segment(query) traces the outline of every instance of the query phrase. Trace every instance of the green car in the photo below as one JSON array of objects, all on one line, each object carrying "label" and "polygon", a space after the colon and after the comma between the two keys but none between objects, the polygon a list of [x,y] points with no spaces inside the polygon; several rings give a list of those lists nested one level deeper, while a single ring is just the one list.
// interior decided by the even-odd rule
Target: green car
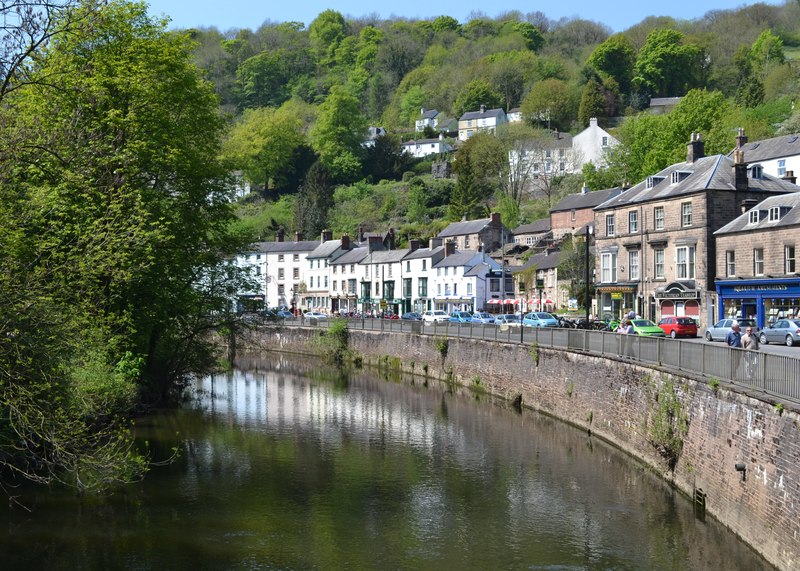
[{"label": "green car", "polygon": [[665,337],[666,335],[662,329],[651,321],[646,319],[633,319],[632,322],[634,329],[634,333],[642,336]]}]

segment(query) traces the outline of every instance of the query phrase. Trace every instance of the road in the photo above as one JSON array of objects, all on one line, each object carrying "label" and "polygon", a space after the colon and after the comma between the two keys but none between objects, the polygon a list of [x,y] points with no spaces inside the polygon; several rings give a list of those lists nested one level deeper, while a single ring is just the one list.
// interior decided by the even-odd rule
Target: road
[{"label": "road", "polygon": [[[783,355],[796,357],[800,357],[800,346],[788,347],[783,344],[770,343],[769,345],[761,344],[759,349],[763,352]],[[689,339],[682,339],[685,341],[700,343],[710,343],[701,337]],[[719,341],[715,341],[711,344],[720,345],[724,342]]]}]

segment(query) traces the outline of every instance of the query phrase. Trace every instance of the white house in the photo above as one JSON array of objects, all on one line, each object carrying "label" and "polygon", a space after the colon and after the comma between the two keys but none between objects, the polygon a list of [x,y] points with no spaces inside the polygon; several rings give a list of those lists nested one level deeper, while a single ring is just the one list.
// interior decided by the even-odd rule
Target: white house
[{"label": "white house", "polygon": [[441,239],[432,238],[427,248],[420,248],[419,240],[409,240],[410,247],[403,259],[404,298],[406,287],[410,289],[410,305],[408,309],[412,311],[422,312],[433,308],[433,296],[435,289],[433,282],[434,271],[433,266],[444,257],[444,250]]},{"label": "white house", "polygon": [[426,127],[436,128],[438,124],[438,120],[440,112],[434,109],[428,110],[421,108],[421,116],[415,122],[415,129],[418,133],[424,131]]},{"label": "white house", "polygon": [[305,280],[301,292],[301,300],[306,309],[327,313],[331,313],[330,285],[330,264],[351,249],[350,237],[344,234],[340,240],[333,240],[331,232],[326,230],[322,232],[321,243],[311,252],[306,257],[307,265],[304,274]]},{"label": "white house", "polygon": [[521,110],[521,108],[517,107],[510,110],[507,114],[507,119],[508,123],[518,123],[523,120]]},{"label": "white house", "polygon": [[[796,176],[800,171],[800,134],[791,134],[753,142],[748,142],[743,130],[741,128],[737,141],[744,152],[744,160],[751,165],[757,164],[761,166],[764,173],[778,178],[793,179],[796,184]],[[728,156],[734,156],[732,151]]]},{"label": "white house", "polygon": [[368,248],[364,246],[349,249],[330,263],[329,295],[331,300],[331,312],[342,314],[359,311],[358,303],[359,287],[364,278],[365,266],[362,262],[368,253]]},{"label": "white house", "polygon": [[[490,296],[490,288],[487,282],[489,272],[500,269],[500,265],[490,257],[481,252],[473,251],[456,251],[454,242],[447,242],[444,246],[444,256],[433,267],[433,301],[435,309],[441,309],[447,312],[458,311],[478,311],[483,310]],[[496,284],[500,292],[499,278]],[[472,271],[478,266],[478,271]]]},{"label": "white house", "polygon": [[616,145],[620,142],[612,136],[605,130],[599,126],[596,118],[591,118],[588,127],[576,135],[572,139],[572,144],[574,155],[576,159],[574,167],[576,171],[581,169],[584,164],[591,162],[598,168],[602,168],[607,166],[606,157],[606,153],[612,146]]},{"label": "white house", "polygon": [[460,141],[466,141],[478,132],[488,132],[494,134],[499,126],[508,123],[508,120],[504,110],[500,108],[487,110],[485,105],[481,105],[480,111],[468,112],[461,116],[458,123],[458,137]]},{"label": "white house", "polygon": [[406,142],[401,145],[403,151],[417,158],[422,158],[434,154],[438,154],[452,152],[454,148],[444,138],[442,133],[438,138],[432,139],[425,139],[411,140]]},{"label": "white house", "polygon": [[260,243],[266,260],[264,269],[267,307],[285,307],[295,311],[300,290],[300,284],[304,282],[303,274],[307,264],[306,259],[307,255],[320,245],[318,240],[304,241],[300,239],[300,235],[296,232],[294,241],[284,241],[284,235],[281,229],[274,242]]}]

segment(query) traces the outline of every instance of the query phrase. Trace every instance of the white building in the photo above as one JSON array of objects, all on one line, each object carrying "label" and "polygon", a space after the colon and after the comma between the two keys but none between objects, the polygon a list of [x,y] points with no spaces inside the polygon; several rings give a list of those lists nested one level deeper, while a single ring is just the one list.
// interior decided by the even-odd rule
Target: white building
[{"label": "white building", "polygon": [[358,299],[360,284],[364,281],[365,267],[362,262],[368,253],[368,248],[364,246],[349,249],[330,263],[329,295],[331,300],[331,312],[342,314],[359,311]]},{"label": "white building", "polygon": [[[433,296],[434,309],[441,309],[447,312],[458,311],[482,311],[491,295],[488,280],[489,271],[500,269],[500,265],[490,257],[481,252],[473,251],[456,251],[454,242],[447,242],[444,247],[444,257],[433,266]],[[496,285],[499,294],[500,286],[499,278]]]},{"label": "white building", "polygon": [[444,257],[444,250],[441,239],[432,238],[428,248],[420,248],[419,240],[411,240],[408,252],[403,259],[403,279],[409,281],[404,281],[404,287],[410,288],[410,303],[409,310],[413,311],[422,312],[433,308],[433,296],[435,289],[433,282],[434,271],[433,266]]},{"label": "white building", "polygon": [[[748,142],[743,130],[740,130],[738,140],[744,153],[744,160],[751,165],[761,165],[763,172],[774,177],[792,179],[796,184],[796,177],[800,170],[800,134],[792,134],[759,141]],[[732,151],[728,156],[734,156]]]},{"label": "white building", "polygon": [[440,134],[438,138],[432,139],[427,139],[411,140],[406,142],[401,145],[403,151],[417,158],[422,158],[434,154],[439,154],[453,151],[453,147],[444,139],[444,135]]},{"label": "white building", "polygon": [[322,234],[320,244],[306,256],[307,263],[304,275],[305,280],[301,285],[301,301],[305,309],[327,313],[331,313],[331,296],[329,283],[331,278],[330,265],[351,248],[349,236],[343,235],[341,240],[333,240],[331,232],[326,230]]},{"label": "white building", "polygon": [[418,133],[424,131],[426,127],[436,128],[438,124],[438,118],[440,114],[437,110],[434,109],[428,110],[421,108],[421,116],[415,122],[415,129]]},{"label": "white building", "polygon": [[599,168],[607,167],[606,154],[608,150],[620,142],[599,126],[596,118],[591,118],[588,127],[576,135],[572,139],[572,146],[574,155],[576,159],[574,167],[576,171],[582,170],[583,165],[589,162]]}]

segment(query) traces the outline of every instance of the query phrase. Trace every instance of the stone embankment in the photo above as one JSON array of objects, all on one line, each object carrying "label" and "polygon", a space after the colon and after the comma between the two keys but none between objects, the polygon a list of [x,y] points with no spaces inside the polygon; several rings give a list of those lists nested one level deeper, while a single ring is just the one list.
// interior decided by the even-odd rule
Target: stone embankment
[{"label": "stone embankment", "polygon": [[[687,378],[609,358],[529,346],[455,338],[437,338],[429,335],[349,331],[348,348],[366,364],[378,364],[471,386],[512,400],[521,398],[523,405],[564,420],[612,443],[653,468],[696,502],[698,512],[716,517],[779,569],[800,569],[800,425],[798,411],[736,391],[726,384]],[[258,330],[239,340],[239,354],[275,351],[305,354],[322,351],[319,328],[276,328]]]}]

